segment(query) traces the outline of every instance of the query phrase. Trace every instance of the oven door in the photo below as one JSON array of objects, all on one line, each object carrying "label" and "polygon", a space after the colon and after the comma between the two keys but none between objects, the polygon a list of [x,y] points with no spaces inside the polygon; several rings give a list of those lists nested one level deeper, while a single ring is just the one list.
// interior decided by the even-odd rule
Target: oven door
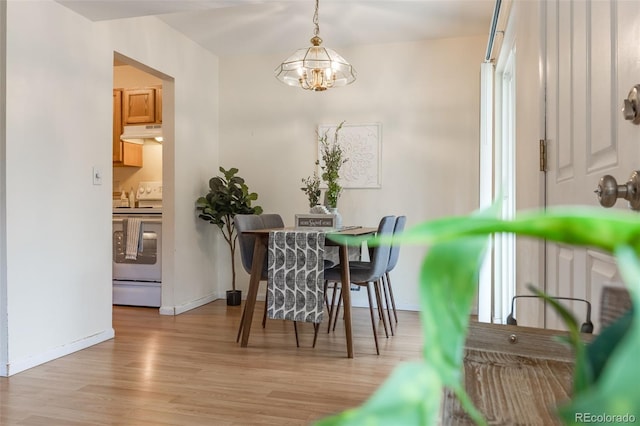
[{"label": "oven door", "polygon": [[126,244],[125,225],[126,221],[122,218],[114,217],[113,222],[113,281],[130,281],[161,282],[161,252],[162,254],[161,245],[162,218],[142,218],[142,251],[138,253],[137,258],[134,260],[125,259]]}]

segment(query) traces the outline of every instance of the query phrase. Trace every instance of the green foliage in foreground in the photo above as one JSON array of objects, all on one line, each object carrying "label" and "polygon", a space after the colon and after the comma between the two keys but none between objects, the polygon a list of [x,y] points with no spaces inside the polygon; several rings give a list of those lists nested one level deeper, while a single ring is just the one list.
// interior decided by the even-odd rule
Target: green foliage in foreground
[{"label": "green foliage in foreground", "polygon": [[[399,366],[390,377],[364,405],[320,421],[317,425],[438,425],[443,389],[448,387],[457,395],[465,409],[477,424],[487,424],[473,406],[463,388],[462,379],[464,348],[471,306],[476,288],[478,272],[490,234],[507,232],[569,244],[596,248],[614,255],[631,295],[634,308],[640,305],[640,217],[630,212],[612,211],[582,207],[574,207],[524,213],[509,221],[497,219],[488,212],[472,216],[447,218],[423,223],[405,231],[394,243],[430,245],[430,249],[424,261],[420,276],[421,319],[425,344],[422,361]],[[640,315],[628,314],[603,332],[587,347],[581,342],[577,321],[561,306],[548,299],[566,321],[570,332],[569,343],[573,346],[576,357],[573,399],[557,409],[559,418],[567,425],[581,424],[576,413],[589,413],[608,416],[609,423],[620,423],[624,414],[640,421],[640,367],[636,361],[640,350]],[[368,242],[372,244],[391,241],[382,237]],[[362,240],[350,239],[356,246]]]}]

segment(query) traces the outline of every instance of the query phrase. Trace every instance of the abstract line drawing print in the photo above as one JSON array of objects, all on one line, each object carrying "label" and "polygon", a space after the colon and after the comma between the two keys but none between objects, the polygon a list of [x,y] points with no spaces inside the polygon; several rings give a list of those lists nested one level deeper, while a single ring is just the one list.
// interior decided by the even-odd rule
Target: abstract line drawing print
[{"label": "abstract line drawing print", "polygon": [[[367,124],[349,124],[345,123],[338,135],[338,142],[342,149],[344,158],[349,160],[342,165],[340,172],[340,184],[345,188],[381,188],[381,123]],[[337,127],[336,125],[319,125],[318,130],[318,135],[323,135],[326,131],[330,141],[334,140],[333,136]],[[320,151],[320,146],[318,142],[318,151],[319,165],[318,173],[321,174],[322,158]]]}]

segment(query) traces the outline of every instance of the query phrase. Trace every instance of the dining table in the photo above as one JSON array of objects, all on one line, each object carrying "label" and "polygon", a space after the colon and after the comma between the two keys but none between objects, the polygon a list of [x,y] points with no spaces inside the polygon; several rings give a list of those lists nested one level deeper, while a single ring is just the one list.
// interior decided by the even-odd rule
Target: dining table
[{"label": "dining table", "polygon": [[[245,313],[241,321],[242,334],[240,343],[242,347],[247,347],[249,339],[259,286],[265,258],[268,248],[270,232],[283,230],[300,231],[310,230],[308,228],[285,227],[287,228],[268,228],[243,231],[243,234],[252,235],[256,237],[255,239],[249,286],[246,300]],[[333,235],[359,237],[376,234],[378,228],[374,227],[352,226],[340,228],[326,228],[325,246],[339,246],[339,259],[341,271],[341,283],[350,283],[349,260],[349,245],[343,241],[337,241],[329,238]],[[354,358],[354,353],[352,333],[351,308],[351,297],[349,291],[343,291],[342,296],[344,306],[343,313],[347,353],[347,358]]]}]

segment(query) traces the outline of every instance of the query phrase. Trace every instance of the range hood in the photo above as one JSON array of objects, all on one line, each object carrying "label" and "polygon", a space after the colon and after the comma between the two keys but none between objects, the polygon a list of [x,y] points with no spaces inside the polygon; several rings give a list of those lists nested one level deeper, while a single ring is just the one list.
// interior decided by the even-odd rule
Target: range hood
[{"label": "range hood", "polygon": [[150,124],[148,125],[132,125],[124,126],[123,133],[120,138],[122,141],[140,144],[150,141],[161,143],[162,141],[162,124]]}]

